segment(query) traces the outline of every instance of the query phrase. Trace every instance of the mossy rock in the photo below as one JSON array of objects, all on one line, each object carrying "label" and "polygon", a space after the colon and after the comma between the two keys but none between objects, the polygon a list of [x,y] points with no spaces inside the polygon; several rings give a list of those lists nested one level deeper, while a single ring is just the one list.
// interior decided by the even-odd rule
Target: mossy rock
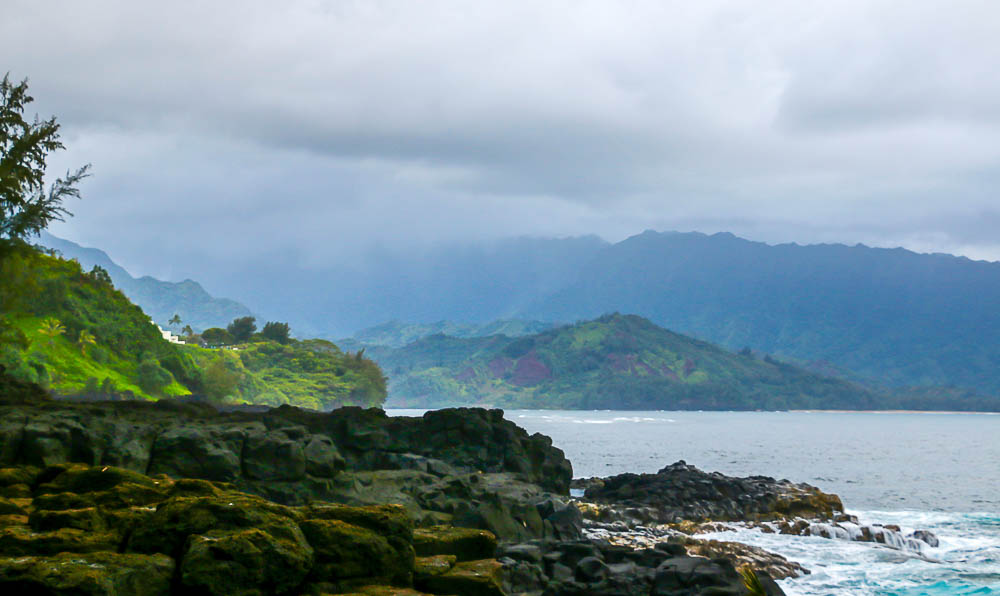
[{"label": "mossy rock", "polygon": [[454,567],[458,558],[454,555],[435,555],[433,556],[416,558],[414,564],[414,581],[418,582],[424,579],[446,573]]},{"label": "mossy rock", "polygon": [[288,592],[302,583],[313,564],[313,551],[300,533],[292,539],[282,539],[260,529],[251,528],[237,531],[211,531],[205,534],[190,537],[180,565],[181,582],[187,589],[200,594],[253,596]]},{"label": "mossy rock", "polygon": [[378,585],[369,585],[354,589],[356,590],[339,596],[430,596],[425,593],[413,589]]},{"label": "mossy rock", "polygon": [[52,531],[65,528],[76,529],[91,532],[100,532],[106,530],[107,526],[103,517],[95,507],[61,510],[38,510],[31,513],[28,520],[31,528],[37,532]]},{"label": "mossy rock", "polygon": [[408,552],[398,550],[384,537],[369,529],[333,519],[309,519],[301,522],[300,526],[308,541],[315,551],[315,564],[312,575],[313,580],[319,582],[335,582],[360,578],[380,578],[386,583],[410,584],[413,552],[406,544]]},{"label": "mossy rock", "polygon": [[167,497],[217,497],[233,490],[232,485],[199,479],[190,479],[186,478],[176,480],[169,488],[167,492]]},{"label": "mossy rock", "polygon": [[505,596],[502,587],[502,564],[492,559],[481,560],[462,562],[457,564],[447,573],[426,578],[417,583],[415,587],[436,594],[454,594],[460,596]]},{"label": "mossy rock", "polygon": [[174,571],[174,561],[165,555],[142,555],[97,552],[88,554],[64,553],[52,556],[31,556],[11,558],[0,558],[0,594],[23,594],[89,596],[165,596],[170,594],[171,579]]},{"label": "mossy rock", "polygon": [[386,537],[399,537],[408,542],[412,542],[413,536],[413,523],[405,508],[399,505],[382,505],[355,507],[343,505],[322,503],[308,506],[303,508],[303,516],[312,519],[318,519],[337,520],[372,530]]},{"label": "mossy rock", "polygon": [[24,467],[6,468],[0,468],[0,487],[7,487],[15,485],[26,485],[30,487],[34,482],[40,471],[39,469],[31,466],[22,466]]},{"label": "mossy rock", "polygon": [[58,493],[70,492],[80,494],[107,491],[126,483],[154,489],[158,486],[156,481],[142,474],[121,468],[110,466],[94,467],[76,464],[49,466],[38,478],[41,483],[35,494]]},{"label": "mossy rock", "polygon": [[11,498],[30,498],[32,493],[29,485],[25,484],[14,484],[6,486],[0,487],[0,497]]},{"label": "mossy rock", "polygon": [[33,499],[32,506],[35,510],[62,511],[62,510],[79,509],[97,506],[92,496],[88,495],[80,495],[70,492],[63,493],[54,493],[41,495]]},{"label": "mossy rock", "polygon": [[0,515],[0,528],[4,528],[18,526],[28,526],[28,516],[26,515],[6,514],[8,515]]},{"label": "mossy rock", "polygon": [[0,528],[0,556],[28,556],[51,555],[64,552],[83,553],[102,551],[117,551],[120,543],[120,535],[113,532],[95,532],[69,528],[64,528],[48,532],[35,532],[25,525]]},{"label": "mossy rock", "polygon": [[296,521],[300,514],[292,508],[272,503],[261,498],[239,493],[230,493],[211,497],[174,497],[160,504],[154,514],[142,520],[135,527],[129,540],[128,551],[144,553],[164,553],[179,556],[189,536],[206,533],[212,530],[237,530],[255,528],[263,530],[278,538],[293,540],[300,534]]},{"label": "mossy rock", "polygon": [[443,526],[436,526],[428,528],[417,528],[413,534],[413,544],[417,556],[422,557],[437,555],[455,555],[459,561],[468,561],[492,558],[496,552],[497,542],[493,534],[484,530]]},{"label": "mossy rock", "polygon": [[15,502],[7,498],[0,497],[0,515],[25,515],[27,514],[26,510]]}]

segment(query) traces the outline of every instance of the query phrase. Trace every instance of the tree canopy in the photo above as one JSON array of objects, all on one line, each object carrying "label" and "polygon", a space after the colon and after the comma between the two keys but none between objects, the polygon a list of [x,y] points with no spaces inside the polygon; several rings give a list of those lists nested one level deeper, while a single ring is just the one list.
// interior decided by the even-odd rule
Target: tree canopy
[{"label": "tree canopy", "polygon": [[51,152],[64,148],[59,135],[59,126],[55,118],[26,120],[24,116],[25,108],[34,100],[28,93],[27,80],[11,83],[8,73],[0,82],[0,249],[8,248],[10,244],[30,237],[45,229],[53,219],[60,221],[70,212],[62,205],[66,197],[79,197],[77,185],[88,173],[90,165],[86,165],[55,180],[46,192],[44,178],[46,171],[46,159]]},{"label": "tree canopy", "polygon": [[288,323],[269,321],[264,326],[260,334],[265,338],[283,344],[289,343],[290,337],[290,328]]},{"label": "tree canopy", "polygon": [[255,317],[249,316],[234,319],[227,327],[228,332],[232,337],[235,342],[245,342],[250,340],[257,328],[255,322]]}]

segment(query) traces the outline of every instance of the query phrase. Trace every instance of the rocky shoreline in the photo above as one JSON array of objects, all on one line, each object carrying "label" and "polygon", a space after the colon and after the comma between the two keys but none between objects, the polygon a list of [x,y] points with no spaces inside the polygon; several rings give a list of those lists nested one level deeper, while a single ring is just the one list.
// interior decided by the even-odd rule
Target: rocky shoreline
[{"label": "rocky shoreline", "polygon": [[[0,585],[31,586],[41,594],[122,594],[237,593],[190,574],[202,561],[208,575],[230,567],[249,577],[239,594],[381,593],[490,594],[748,594],[741,568],[754,570],[766,595],[783,594],[774,580],[808,573],[794,562],[746,545],[697,539],[710,523],[754,523],[762,528],[797,527],[800,519],[845,529],[840,500],[813,487],[761,477],[741,479],[706,473],[678,461],[657,473],[572,481],[585,496],[570,498],[572,465],[547,436],[530,434],[503,418],[502,411],[467,408],[432,411],[419,418],[389,417],[382,411],[348,408],[322,413],[285,407],[262,411],[220,411],[205,405],[162,401],[154,403],[135,402],[0,404],[0,512],[0,554]],[[140,574],[170,579],[153,591],[119,582],[113,590],[100,581],[87,588],[60,588],[69,578],[41,570],[66,568],[75,579],[78,574],[66,559],[106,568],[144,569]],[[373,548],[395,567],[343,572],[331,557],[327,525],[336,510],[336,520],[365,530],[343,529],[336,538],[340,551]],[[178,530],[169,541],[149,547],[138,537],[171,534],[163,525],[199,515],[209,515],[208,525]],[[260,552],[289,557],[280,567],[298,569],[292,581],[272,578]],[[100,479],[109,472],[130,487],[125,500]],[[235,522],[221,513],[237,501],[250,517]],[[145,487],[132,496],[132,485]]]}]

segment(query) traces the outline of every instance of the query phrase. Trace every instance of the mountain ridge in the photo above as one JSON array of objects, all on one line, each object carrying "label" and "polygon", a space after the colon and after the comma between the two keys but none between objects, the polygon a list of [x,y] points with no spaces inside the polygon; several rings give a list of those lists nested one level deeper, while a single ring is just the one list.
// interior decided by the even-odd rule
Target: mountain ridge
[{"label": "mountain ridge", "polygon": [[102,250],[80,245],[43,231],[38,242],[47,248],[59,251],[67,259],[75,259],[87,270],[98,265],[107,271],[115,285],[131,300],[137,304],[165,329],[168,325],[168,321],[176,314],[197,332],[210,327],[223,327],[235,318],[253,315],[248,308],[235,300],[211,296],[198,282],[188,278],[180,282],[163,281],[147,275],[136,278],[115,262]]},{"label": "mountain ridge", "polygon": [[842,380],[827,377],[766,357],[760,359],[750,353],[736,354],[714,345],[661,328],[641,316],[614,314],[517,338],[498,335],[474,338],[456,338],[440,334],[428,336],[399,349],[377,348],[371,355],[389,375],[389,406],[434,407],[453,405],[487,405],[504,407],[554,409],[741,409],[836,408],[865,409],[877,406],[879,396],[869,390]]}]

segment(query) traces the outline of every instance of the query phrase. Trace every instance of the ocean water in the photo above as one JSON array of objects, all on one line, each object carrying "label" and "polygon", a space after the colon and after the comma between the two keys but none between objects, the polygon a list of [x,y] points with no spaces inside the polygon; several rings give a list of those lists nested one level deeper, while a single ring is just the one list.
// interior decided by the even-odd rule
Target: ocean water
[{"label": "ocean water", "polygon": [[[653,472],[680,459],[705,470],[740,476],[763,475],[809,483],[841,496],[848,512],[858,516],[862,523],[898,524],[904,531],[923,529],[933,531],[941,541],[940,547],[926,549],[924,559],[878,545],[814,537],[782,536],[746,529],[706,536],[757,545],[801,563],[813,574],[780,582],[787,594],[804,596],[840,594],[917,596],[922,595],[1000,595],[1000,415],[929,413],[537,411],[510,410],[504,416],[531,432],[540,432],[551,437],[573,463],[575,477],[604,476],[626,472]],[[422,411],[395,411],[396,415],[419,415]]]}]

